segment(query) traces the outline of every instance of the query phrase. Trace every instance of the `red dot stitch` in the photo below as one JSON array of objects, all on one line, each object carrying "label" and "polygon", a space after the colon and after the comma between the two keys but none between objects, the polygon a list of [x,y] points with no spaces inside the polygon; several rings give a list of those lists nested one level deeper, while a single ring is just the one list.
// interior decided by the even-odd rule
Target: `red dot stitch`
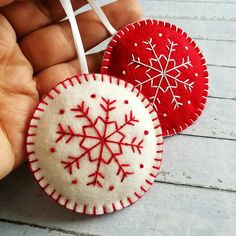
[{"label": "red dot stitch", "polygon": [[65,112],[64,108],[63,110],[62,108],[59,112],[60,115],[63,115]]},{"label": "red dot stitch", "polygon": [[[173,135],[182,131],[191,125],[201,114],[204,108],[208,94],[208,74],[205,60],[200,50],[192,39],[184,32],[179,28],[169,23],[155,20],[143,20],[127,26],[115,35],[109,44],[105,52],[102,65],[102,73],[118,77],[132,84],[140,91],[137,95],[141,92],[150,100],[151,104],[158,113],[164,136]],[[123,73],[126,71],[130,73]]]},{"label": "red dot stitch", "polygon": [[73,185],[75,185],[79,182],[78,181],[77,179],[73,179],[72,182]]},{"label": "red dot stitch", "polygon": [[114,190],[114,186],[110,186],[109,189],[109,191],[113,191]]},{"label": "red dot stitch", "polygon": [[56,150],[53,146],[51,149],[50,147],[50,152],[53,153],[57,152],[56,151]]},{"label": "red dot stitch", "polygon": [[148,135],[149,133],[146,129],[144,132],[144,135]]},{"label": "red dot stitch", "polygon": [[[65,206],[66,208],[71,209],[73,208],[74,211],[86,214],[95,215],[105,214],[114,211],[118,210],[134,203],[136,199],[142,197],[144,192],[142,189],[148,189],[150,184],[154,181],[148,183],[149,179],[143,180],[147,182],[142,183],[144,187],[140,186],[140,187],[142,191],[141,193],[134,192],[126,198],[125,205],[120,199],[117,203],[114,199],[113,203],[107,204],[102,206],[102,210],[95,202],[91,205],[84,200],[79,201],[78,203],[82,207],[77,207],[77,203],[74,203],[72,199],[65,198],[64,194],[60,193],[55,190],[48,195],[58,203]],[[149,138],[144,136],[151,132],[151,135],[153,135],[152,130],[149,126],[146,127],[147,131],[140,127],[141,134],[143,134],[143,140],[139,140],[139,137],[135,137],[129,141],[125,140],[125,134],[120,131],[119,127],[129,124],[133,126],[132,124],[137,123],[138,125],[139,120],[135,117],[135,113],[132,109],[129,113],[125,114],[123,121],[124,123],[119,124],[119,121],[114,122],[109,126],[108,127],[111,133],[110,129],[118,129],[116,136],[110,134],[109,139],[109,147],[106,142],[106,136],[99,139],[101,143],[105,146],[106,144],[108,149],[112,147],[118,142],[122,145],[132,149],[132,146],[135,150],[135,152],[142,154],[141,152],[145,146],[143,144],[144,138]],[[87,126],[81,131],[77,129],[73,126],[69,124],[64,124],[62,120],[55,131],[58,135],[55,139],[55,146],[48,147],[48,156],[53,155],[53,153],[57,153],[59,159],[61,154],[59,153],[56,144],[63,141],[68,147],[72,139],[81,139],[80,143],[81,147],[88,149],[95,146],[88,146],[86,138],[93,138],[93,136],[89,136],[88,133],[93,127]],[[74,187],[76,190],[77,184],[81,185],[86,185],[90,186],[94,188],[96,187],[100,190],[101,187],[103,187],[103,182],[106,176],[99,169],[99,165],[97,162],[97,168],[96,173],[89,173],[87,183],[78,176],[78,178],[73,178],[72,172],[80,169],[81,167],[77,156],[72,153],[72,156],[68,156],[68,160],[59,160],[63,167],[64,164],[65,174],[71,174],[70,179],[67,183],[68,187]],[[98,116],[97,120],[94,120],[96,131],[99,132],[98,126],[99,122],[107,122],[112,119],[109,115],[113,110],[117,109],[115,102],[117,100],[112,100],[108,97],[103,99],[102,95],[101,97],[103,100],[100,105],[105,114],[101,114],[104,116]],[[72,112],[84,111],[83,115],[89,118],[88,105],[86,107],[86,99],[92,98],[96,98],[98,96],[90,93],[87,98],[79,103],[74,108],[65,110],[60,108],[53,114],[59,117],[65,113],[65,116],[69,115],[71,111]],[[147,101],[140,92],[137,95],[137,90],[132,86],[128,83],[121,80],[112,79],[106,75],[100,79],[107,82],[108,78],[110,83],[114,83],[121,84],[121,86],[126,87],[138,97],[140,97],[140,101],[144,102],[144,108]],[[118,168],[117,177],[119,174],[121,183],[126,178],[125,174],[132,177],[135,173],[132,169],[132,165],[126,163],[120,164],[120,171]],[[110,197],[109,191],[113,191],[114,197],[120,190],[114,185],[108,185],[104,190],[104,194],[107,194],[107,197]],[[31,161],[30,165],[32,173],[34,174],[41,171],[40,164]],[[44,191],[49,186],[49,182],[45,184],[46,178],[43,182],[44,177],[42,177],[37,181]],[[34,142],[35,140],[28,134],[29,139],[27,139],[27,145],[33,145],[35,146]],[[131,102],[125,99],[128,97],[123,97],[119,102],[124,104],[128,104]],[[35,154],[32,150],[27,147],[28,155]],[[144,168],[144,164],[138,164],[138,166],[134,162],[134,167],[136,166],[141,168]],[[88,75],[88,80],[85,76],[85,80],[88,82],[92,75]],[[155,133],[158,138],[161,131],[161,130]],[[75,81],[74,86],[78,86],[79,82]],[[122,151],[120,148],[117,152],[117,156]],[[89,152],[88,158],[94,158]],[[116,162],[115,158],[113,164],[118,164],[118,158]],[[74,164],[74,169],[67,164]],[[37,128],[36,124],[35,127],[31,125],[30,128]],[[163,140],[156,139],[159,143]],[[63,92],[61,92],[61,96],[65,96]],[[127,169],[126,173],[121,169]],[[69,201],[72,205],[69,207],[68,205]],[[155,121],[153,115],[152,116],[152,121]],[[153,127],[156,129],[161,125]],[[95,99],[93,102],[100,102]],[[146,109],[151,110],[147,105]],[[159,122],[154,122],[154,125],[158,123]],[[158,153],[157,157],[161,156]],[[120,174],[124,172],[123,176]],[[108,165],[108,158],[107,160],[106,159]],[[60,86],[63,84],[61,82]],[[92,100],[87,101],[92,102]],[[41,121],[36,121],[39,123]],[[121,105],[120,103],[116,104]],[[134,201],[131,199],[135,199]],[[99,98],[100,100],[100,93]],[[87,192],[87,186],[86,189]]]}]

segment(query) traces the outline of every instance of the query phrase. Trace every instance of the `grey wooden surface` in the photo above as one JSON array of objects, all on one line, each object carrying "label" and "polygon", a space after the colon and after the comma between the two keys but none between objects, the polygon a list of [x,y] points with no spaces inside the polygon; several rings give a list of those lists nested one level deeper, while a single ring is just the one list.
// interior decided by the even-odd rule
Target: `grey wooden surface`
[{"label": "grey wooden surface", "polygon": [[236,230],[236,96],[236,0],[141,0],[146,17],[161,19],[176,24],[181,27],[193,37],[202,49],[207,59],[210,73],[210,97],[205,111],[196,124],[180,135],[165,139],[165,145],[164,162],[157,181],[147,194],[133,206],[114,214],[100,217],[86,217],[72,213],[56,205],[36,186],[26,166],[21,168],[0,183],[0,234],[5,236],[14,235],[102,235],[125,235],[190,236],[236,236]]}]

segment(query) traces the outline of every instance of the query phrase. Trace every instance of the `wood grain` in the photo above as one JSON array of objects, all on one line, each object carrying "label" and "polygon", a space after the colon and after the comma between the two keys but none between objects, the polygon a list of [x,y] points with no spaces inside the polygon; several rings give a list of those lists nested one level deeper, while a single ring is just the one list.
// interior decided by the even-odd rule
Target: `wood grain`
[{"label": "wood grain", "polygon": [[[185,235],[206,236],[235,236],[236,228],[235,222],[236,218],[236,194],[227,192],[167,184],[155,183],[150,191],[139,201],[135,205],[116,213],[100,217],[86,217],[69,211],[53,203],[33,182],[26,169],[24,168],[15,173],[9,178],[1,183],[1,192],[5,193],[0,195],[0,218],[7,219],[10,221],[25,222],[32,225],[47,227],[54,230],[64,231],[70,233],[88,233],[93,235],[116,236],[133,236],[140,235],[171,236],[181,236]],[[5,207],[6,202],[12,202]],[[8,186],[15,186],[10,188]]]}]

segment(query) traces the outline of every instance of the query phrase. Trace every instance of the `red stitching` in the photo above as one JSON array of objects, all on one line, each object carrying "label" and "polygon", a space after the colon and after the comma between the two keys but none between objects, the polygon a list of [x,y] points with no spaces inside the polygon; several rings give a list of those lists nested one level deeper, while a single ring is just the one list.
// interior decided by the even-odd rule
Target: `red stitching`
[{"label": "red stitching", "polygon": [[65,83],[67,81],[61,83],[64,88],[67,89],[67,87]]},{"label": "red stitching", "polygon": [[68,199],[67,199],[64,205],[66,208],[69,201]]},{"label": "red stitching", "polygon": [[116,208],[114,203],[112,203],[113,211],[116,211]]},{"label": "red stitching", "polygon": [[124,201],[120,200],[120,205],[121,203],[122,208],[124,208],[123,202]]},{"label": "red stitching", "polygon": [[146,181],[146,182],[148,185],[152,185],[152,181],[151,183],[147,178]]},{"label": "red stitching", "polygon": [[[201,51],[192,38],[188,36],[186,32],[176,26],[171,24],[167,22],[159,21],[154,19],[150,20],[149,19],[145,20],[140,20],[142,21],[132,23],[126,26],[124,29],[126,33],[135,29],[135,28],[150,24],[152,25],[156,24],[157,26],[162,27],[169,28],[186,38],[188,42],[189,43],[194,47],[198,54],[202,64],[201,66],[203,71],[204,71],[204,76],[206,80],[205,86],[206,84],[207,89],[203,94],[201,103],[204,104],[204,109],[206,102],[206,98],[208,95],[208,77],[209,75],[206,64],[206,60]],[[102,73],[107,74],[108,74],[108,70],[111,56],[112,50],[114,50],[114,46],[117,45],[119,40],[124,37],[124,33],[121,29],[112,39],[106,49],[104,55],[102,66]],[[166,136],[170,136],[179,132],[183,131],[183,127],[182,129],[183,124],[166,131],[164,135]],[[194,113],[192,117],[188,120],[185,122],[187,123],[186,128],[193,124],[193,123],[198,117],[194,118]],[[198,116],[202,114],[203,109],[200,109],[202,110],[198,112]]]},{"label": "red stitching", "polygon": [[42,177],[37,181],[39,182],[43,180],[44,178],[44,176]]},{"label": "red stitching", "polygon": [[158,150],[160,151],[156,151],[156,153],[161,154],[163,153],[163,150]]},{"label": "red stitching", "polygon": [[[100,116],[93,122],[90,117],[90,108],[86,106],[84,101],[76,107],[71,109],[71,111],[76,113],[75,118],[87,120],[87,124],[82,127],[83,133],[76,133],[70,125],[68,128],[64,128],[60,122],[58,125],[58,129],[57,134],[60,136],[56,139],[56,143],[60,142],[64,139],[66,144],[70,143],[74,138],[82,138],[80,145],[84,152],[80,155],[75,157],[73,156],[68,156],[67,161],[60,161],[64,165],[64,169],[68,170],[70,175],[73,173],[73,169],[74,165],[79,171],[80,167],[80,160],[86,156],[88,156],[88,160],[91,162],[95,162],[90,155],[91,151],[98,147],[99,147],[100,151],[99,155],[96,160],[97,164],[96,170],[87,177],[91,180],[87,184],[88,186],[92,185],[93,186],[103,187],[102,182],[105,178],[103,174],[100,170],[101,165],[105,164],[109,165],[113,160],[118,167],[117,176],[121,176],[121,182],[130,175],[134,173],[126,169],[130,167],[130,164],[121,163],[118,159],[117,155],[110,147],[110,145],[119,145],[120,153],[117,154],[122,154],[124,146],[131,148],[134,153],[137,151],[140,155],[143,147],[142,145],[144,140],[137,141],[137,137],[134,137],[131,141],[127,142],[126,139],[126,135],[121,131],[127,126],[135,126],[135,124],[139,122],[134,116],[132,111],[130,111],[130,115],[126,114],[123,124],[119,125],[117,121],[113,121],[109,119],[111,112],[116,109],[116,100],[111,100],[102,98],[102,103],[101,101],[100,106],[105,113],[105,118]],[[97,142],[94,146],[89,147],[84,144],[87,139],[97,140]],[[111,156],[108,160],[104,159],[103,154],[103,150],[105,146],[109,151]],[[115,125],[115,130],[107,135],[107,130],[110,125]],[[100,122],[104,123],[104,130],[99,130],[96,126],[100,124]],[[91,130],[97,134],[93,136],[87,134],[87,130]],[[115,135],[120,137],[120,141],[113,140],[112,137]]]},{"label": "red stitching", "polygon": [[150,172],[150,176],[154,178],[156,178],[158,174],[156,175],[155,175],[151,173]]},{"label": "red stitching", "polygon": [[144,192],[146,193],[148,191],[142,186],[139,188]]},{"label": "red stitching", "polygon": [[76,211],[77,205],[77,203],[75,203],[73,209],[75,211]]},{"label": "red stitching", "polygon": [[[39,180],[36,179],[39,185],[45,192],[49,185],[50,184],[45,184],[43,187],[42,183],[39,183],[44,177],[42,175]],[[119,84],[123,85],[125,87],[130,86],[130,91],[132,87],[132,86],[127,83],[126,83],[123,81],[118,79],[115,81],[119,81],[118,85]],[[91,213],[87,212],[87,205],[84,205],[82,211],[84,214],[89,214]],[[31,170],[34,174],[32,167],[38,162],[31,161],[31,163],[29,159],[30,168],[31,166]],[[57,200],[52,196],[57,192],[55,188],[51,193],[52,194],[48,194],[52,199]],[[140,96],[140,100],[144,103],[148,103],[147,99],[145,99],[141,94]],[[74,211],[82,212],[81,211],[79,208],[77,210],[77,203],[75,203],[74,206]],[[140,188],[144,194],[147,190],[143,187],[145,186],[140,186]],[[145,181],[147,185],[152,185],[152,182],[147,179]],[[29,142],[29,140],[26,144],[30,146],[35,144],[33,143],[35,142]],[[130,204],[134,204],[133,203],[130,197],[127,198],[127,199]],[[29,125],[29,128],[37,128],[37,125]],[[34,151],[28,151],[28,156],[34,154]],[[103,212],[106,213],[107,213],[106,207],[104,204],[103,208]],[[123,208],[125,207],[122,200],[120,200],[121,207]],[[157,151],[158,157],[163,151],[158,150],[160,151]],[[58,198],[58,203],[61,204],[63,204],[59,202],[61,196],[60,194]],[[141,196],[138,194],[138,196],[136,194],[138,193],[133,193],[136,197]],[[77,79],[78,84],[80,80],[78,76]],[[48,105],[48,103],[47,102],[43,102],[43,104]],[[59,86],[65,82],[62,82],[57,85]],[[137,95],[137,89],[136,89],[134,91]],[[157,129],[158,127],[160,130],[160,127],[158,126],[154,127]],[[159,160],[157,157],[158,161],[161,161],[161,157]],[[113,203],[115,207],[116,207],[116,203]],[[97,212],[96,212],[96,214],[101,214]],[[146,107],[149,108],[149,105]],[[40,171],[38,170],[36,169],[36,171]],[[99,79],[102,80],[102,78]],[[103,80],[105,80],[104,77]],[[40,104],[42,103],[41,101]]]},{"label": "red stitching", "polygon": [[60,193],[57,199],[55,199],[57,203],[58,202],[59,202],[62,196]]},{"label": "red stitching", "polygon": [[86,214],[86,211],[87,205],[84,205],[83,208],[83,213]]},{"label": "red stitching", "polygon": [[79,182],[78,181],[77,179],[73,179],[72,182],[73,185],[75,185]]},{"label": "red stitching", "polygon": [[49,93],[48,92],[47,97],[48,97],[53,100],[55,98]]},{"label": "red stitching", "polygon": [[28,162],[31,164],[39,161],[38,160],[38,159],[36,159]]},{"label": "red stitching", "polygon": [[43,105],[47,105],[49,104],[45,101],[43,100],[39,103],[45,104]]},{"label": "red stitching", "polygon": [[36,116],[33,116],[32,119],[36,120],[40,120],[40,118]]},{"label": "red stitching", "polygon": [[26,145],[34,145],[34,142],[27,142]]},{"label": "red stitching", "polygon": [[56,88],[54,86],[53,90],[58,94],[60,94],[60,91]]},{"label": "red stitching", "polygon": [[44,109],[37,107],[36,110],[44,112]]},{"label": "red stitching", "polygon": [[35,154],[35,152],[33,151],[31,152],[27,152],[28,157],[29,156]]},{"label": "red stitching", "polygon": [[66,112],[65,111],[64,109],[60,109],[59,114],[62,115]]},{"label": "red stitching", "polygon": [[75,77],[78,83],[81,84],[81,81],[79,77],[77,76]]},{"label": "red stitching", "polygon": [[106,214],[107,213],[106,210],[105,206],[103,206],[103,213]]},{"label": "red stitching", "polygon": [[72,79],[69,79],[70,84],[73,88],[74,84]]},{"label": "red stitching", "polygon": [[93,214],[96,215],[96,206],[94,206],[93,209]]},{"label": "red stitching", "polygon": [[134,193],[137,198],[140,199],[140,194],[139,196],[136,192]]},{"label": "red stitching", "polygon": [[88,80],[87,74],[84,74],[84,78],[87,82]]},{"label": "red stitching", "polygon": [[129,198],[131,197],[127,197],[128,202],[132,205],[133,203],[131,199]]},{"label": "red stitching", "polygon": [[50,152],[53,153],[57,152],[56,151],[56,149],[57,148],[54,147],[50,148]]},{"label": "red stitching", "polygon": [[[50,195],[52,198],[53,196],[56,191],[56,189],[54,189]],[[55,199],[54,198],[54,200],[55,200]]]},{"label": "red stitching", "polygon": [[37,168],[36,170],[32,171],[33,173],[34,174],[41,170],[41,168]]},{"label": "red stitching", "polygon": [[47,184],[42,188],[45,192],[46,188],[50,185],[48,184]]},{"label": "red stitching", "polygon": [[109,188],[109,191],[113,191],[114,190],[114,186],[112,184]]}]

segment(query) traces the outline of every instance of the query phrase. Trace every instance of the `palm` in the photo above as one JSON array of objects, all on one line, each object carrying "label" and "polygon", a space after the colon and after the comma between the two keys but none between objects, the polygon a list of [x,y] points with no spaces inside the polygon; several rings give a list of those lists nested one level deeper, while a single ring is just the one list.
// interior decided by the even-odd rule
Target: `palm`
[{"label": "palm", "polygon": [[12,28],[5,19],[1,16],[1,22],[3,21],[0,28],[0,55],[2,55],[0,63],[1,63],[0,78],[0,145],[1,143],[0,154],[1,161],[0,170],[0,177],[6,175],[14,166],[19,164],[22,160],[24,147],[24,137],[25,129],[29,116],[38,100],[38,93],[35,82],[33,79],[33,71],[32,67],[20,50],[16,42],[14,32]]},{"label": "palm", "polygon": [[[25,145],[25,135],[30,117],[38,101],[40,96],[44,95],[51,87],[68,77],[80,72],[68,21],[60,22],[64,15],[62,8],[57,0],[26,1],[0,0],[0,12],[0,54],[0,162],[0,179],[7,175],[13,169],[21,164],[26,157],[24,143]],[[84,42],[85,49],[88,50],[101,42],[109,36],[108,33],[100,23],[96,16],[92,11],[88,11],[79,15],[77,18]],[[117,29],[141,17],[141,12],[137,0],[121,0],[108,5],[103,9]],[[99,72],[102,58],[102,53],[98,53],[87,56],[88,65],[91,72]],[[86,4],[86,0],[72,0],[73,5],[77,9]],[[119,12],[124,12],[121,18]],[[31,17],[33,21],[29,21]]]}]

